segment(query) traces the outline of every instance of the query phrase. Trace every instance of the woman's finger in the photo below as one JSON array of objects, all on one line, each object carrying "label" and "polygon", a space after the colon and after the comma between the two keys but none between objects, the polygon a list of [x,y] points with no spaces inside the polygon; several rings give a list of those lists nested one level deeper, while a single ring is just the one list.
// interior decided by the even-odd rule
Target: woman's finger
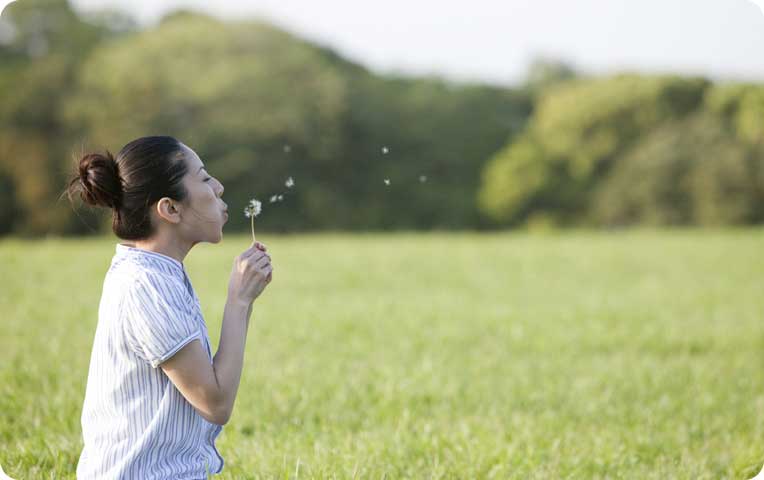
[{"label": "woman's finger", "polygon": [[257,268],[263,268],[267,265],[270,265],[271,260],[270,257],[264,256],[263,257],[256,261],[254,265]]},{"label": "woman's finger", "polygon": [[244,251],[241,255],[242,258],[247,258],[254,254],[259,253],[262,251],[256,247],[256,245],[252,244],[248,249]]},{"label": "woman's finger", "polygon": [[256,248],[250,252],[246,252],[246,255],[243,255],[243,259],[244,258],[248,259],[248,261],[253,262],[259,261],[260,259],[265,258],[270,258],[270,256],[266,253]]},{"label": "woman's finger", "polygon": [[271,260],[271,257],[267,254],[261,251],[257,251],[253,256],[251,256],[249,261],[256,264],[264,259]]}]

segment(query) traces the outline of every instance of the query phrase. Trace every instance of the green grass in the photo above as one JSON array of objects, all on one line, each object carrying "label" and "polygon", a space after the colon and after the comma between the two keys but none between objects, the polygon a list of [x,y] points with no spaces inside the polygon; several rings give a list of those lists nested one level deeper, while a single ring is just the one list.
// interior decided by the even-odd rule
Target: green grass
[{"label": "green grass", "polygon": [[[227,464],[218,479],[263,478],[511,478],[747,479],[756,474],[764,460],[764,230],[743,230],[549,234],[434,234],[258,236],[268,246],[275,265],[274,281],[255,303],[240,389],[233,416],[216,443]],[[81,444],[80,415],[102,284],[117,238],[0,242],[0,320],[0,463],[8,474],[18,479],[73,478]],[[232,260],[249,244],[248,236],[227,236],[220,245],[197,245],[185,262],[203,307],[213,346],[216,351]]]}]

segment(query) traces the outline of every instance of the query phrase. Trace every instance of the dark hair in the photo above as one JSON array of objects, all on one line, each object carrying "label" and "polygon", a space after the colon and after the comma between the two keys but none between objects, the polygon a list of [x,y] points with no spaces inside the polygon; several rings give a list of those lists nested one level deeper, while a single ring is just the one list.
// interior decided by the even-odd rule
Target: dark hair
[{"label": "dark hair", "polygon": [[116,159],[107,149],[105,154],[95,153],[86,153],[79,158],[72,178],[67,185],[66,193],[72,202],[72,195],[78,193],[83,202],[90,205],[112,208],[112,229],[119,238],[127,240],[137,240],[149,238],[155,232],[151,222],[150,207],[164,196],[180,202],[185,200],[188,193],[182,183],[182,179],[189,169],[184,158],[181,142],[170,136],[148,136],[136,139],[126,144],[117,154]]}]

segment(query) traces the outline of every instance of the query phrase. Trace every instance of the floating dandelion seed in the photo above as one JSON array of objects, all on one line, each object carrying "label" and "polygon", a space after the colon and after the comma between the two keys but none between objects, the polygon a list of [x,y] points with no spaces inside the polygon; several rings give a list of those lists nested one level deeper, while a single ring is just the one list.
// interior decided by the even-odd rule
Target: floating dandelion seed
[{"label": "floating dandelion seed", "polygon": [[254,198],[249,201],[249,203],[244,210],[245,215],[247,218],[251,218],[251,226],[252,230],[253,242],[255,241],[254,224],[254,217],[260,214],[261,210],[261,202]]},{"label": "floating dandelion seed", "polygon": [[427,180],[427,176],[423,175],[420,175],[419,178],[420,183],[425,183]]},{"label": "floating dandelion seed", "polygon": [[278,198],[278,201],[282,201],[283,199],[283,195],[281,194],[279,194],[277,198]]},{"label": "floating dandelion seed", "polygon": [[390,180],[388,179],[384,179],[384,181],[385,185],[389,186],[390,184]]},{"label": "floating dandelion seed", "polygon": [[273,203],[278,200],[278,195],[272,195],[269,200],[269,203]]},{"label": "floating dandelion seed", "polygon": [[285,185],[286,187],[291,188],[295,185],[293,178],[291,176],[286,180]]},{"label": "floating dandelion seed", "polygon": [[389,148],[385,146],[383,146],[382,149],[382,153],[385,154],[389,153]]},{"label": "floating dandelion seed", "polygon": [[283,150],[285,153],[289,153],[291,150],[291,146],[289,145],[285,145],[283,146]]}]

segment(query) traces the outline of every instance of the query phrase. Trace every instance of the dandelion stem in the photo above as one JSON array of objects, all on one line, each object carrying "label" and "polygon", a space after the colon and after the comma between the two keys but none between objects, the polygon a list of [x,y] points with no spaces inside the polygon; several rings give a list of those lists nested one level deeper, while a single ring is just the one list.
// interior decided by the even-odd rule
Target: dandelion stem
[{"label": "dandelion stem", "polygon": [[249,218],[251,218],[251,225],[253,241],[253,242],[257,241],[255,240],[254,223],[254,215],[253,215]]}]

